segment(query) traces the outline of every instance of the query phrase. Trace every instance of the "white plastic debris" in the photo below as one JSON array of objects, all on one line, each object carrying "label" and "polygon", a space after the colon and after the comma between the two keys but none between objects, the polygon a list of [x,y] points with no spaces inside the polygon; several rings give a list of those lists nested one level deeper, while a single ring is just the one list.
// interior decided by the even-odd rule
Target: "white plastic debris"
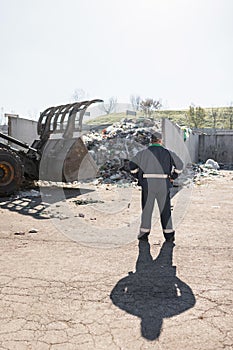
[{"label": "white plastic debris", "polygon": [[209,168],[210,169],[219,170],[220,167],[218,163],[212,159],[208,159],[205,164],[205,166]]}]

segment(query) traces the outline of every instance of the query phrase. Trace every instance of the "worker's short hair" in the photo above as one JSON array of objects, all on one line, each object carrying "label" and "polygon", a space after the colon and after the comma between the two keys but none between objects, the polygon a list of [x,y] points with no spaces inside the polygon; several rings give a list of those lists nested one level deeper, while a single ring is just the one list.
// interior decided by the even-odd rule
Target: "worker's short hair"
[{"label": "worker's short hair", "polygon": [[162,140],[162,134],[159,132],[154,132],[151,136],[151,142],[159,142],[157,141]]}]

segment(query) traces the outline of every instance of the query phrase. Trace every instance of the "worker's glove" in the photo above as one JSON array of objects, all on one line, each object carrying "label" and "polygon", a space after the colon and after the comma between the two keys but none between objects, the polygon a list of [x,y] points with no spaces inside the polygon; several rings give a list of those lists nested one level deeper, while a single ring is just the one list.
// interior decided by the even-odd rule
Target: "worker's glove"
[{"label": "worker's glove", "polygon": [[179,175],[175,172],[173,172],[170,176],[170,181],[173,182],[178,176]]}]

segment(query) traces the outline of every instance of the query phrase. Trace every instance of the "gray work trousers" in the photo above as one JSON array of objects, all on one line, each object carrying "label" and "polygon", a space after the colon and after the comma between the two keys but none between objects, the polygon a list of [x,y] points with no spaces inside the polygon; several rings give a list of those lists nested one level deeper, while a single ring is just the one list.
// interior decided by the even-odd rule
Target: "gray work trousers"
[{"label": "gray work trousers", "polygon": [[171,213],[170,188],[170,184],[167,179],[150,179],[146,181],[143,181],[141,197],[142,214],[141,217],[141,225],[140,230],[143,232],[150,232],[151,228],[151,223],[155,200],[156,200],[158,205],[160,216],[161,223],[164,233],[168,233],[173,232]]}]

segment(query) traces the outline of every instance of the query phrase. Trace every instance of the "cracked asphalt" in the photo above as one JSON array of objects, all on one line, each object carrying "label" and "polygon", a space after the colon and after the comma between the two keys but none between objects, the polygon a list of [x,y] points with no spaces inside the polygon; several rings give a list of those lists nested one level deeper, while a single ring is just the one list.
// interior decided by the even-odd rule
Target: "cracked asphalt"
[{"label": "cracked asphalt", "polygon": [[[199,185],[194,186],[189,205],[182,220],[176,229],[176,244],[164,243],[160,226],[154,227],[148,242],[137,243],[135,231],[135,240],[114,248],[95,247],[81,244],[62,234],[52,219],[42,219],[35,215],[30,214],[30,201],[26,203],[27,211],[21,211],[20,203],[3,199],[0,203],[1,232],[0,279],[0,350],[68,350],[109,349],[113,350],[148,349],[158,350],[189,349],[208,350],[233,349],[233,267],[233,232],[232,215],[233,173],[229,171],[221,171],[221,176],[212,177],[201,180]],[[85,206],[81,208],[85,215]],[[35,232],[29,232],[34,227]]]}]

